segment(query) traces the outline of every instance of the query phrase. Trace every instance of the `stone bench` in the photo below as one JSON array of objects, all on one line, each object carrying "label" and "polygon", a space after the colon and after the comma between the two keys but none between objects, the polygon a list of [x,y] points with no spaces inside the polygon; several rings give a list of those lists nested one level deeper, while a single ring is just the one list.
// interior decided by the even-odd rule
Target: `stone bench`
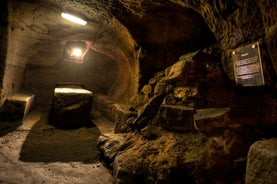
[{"label": "stone bench", "polygon": [[73,83],[60,83],[55,86],[54,93],[50,115],[49,123],[60,128],[66,129],[77,128],[81,127],[90,123],[90,113],[92,106],[93,96],[93,92],[87,90],[81,85]]},{"label": "stone bench", "polygon": [[0,109],[0,120],[3,121],[9,121],[16,122],[14,121],[24,120],[26,116],[32,107],[35,97],[35,95],[33,94],[21,93],[17,93],[7,98],[4,103]]}]

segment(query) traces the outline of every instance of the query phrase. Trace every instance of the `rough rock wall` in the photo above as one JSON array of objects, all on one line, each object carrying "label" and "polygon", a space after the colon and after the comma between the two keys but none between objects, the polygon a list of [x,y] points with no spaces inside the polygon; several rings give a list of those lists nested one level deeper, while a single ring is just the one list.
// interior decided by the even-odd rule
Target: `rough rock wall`
[{"label": "rough rock wall", "polygon": [[132,0],[119,0],[120,4],[116,4],[117,8],[113,13],[116,18],[126,26],[133,37],[137,42],[138,46],[136,46],[141,48],[141,52],[139,60],[140,73],[141,77],[139,79],[139,90],[147,83],[150,78],[152,78],[154,73],[162,70],[171,65],[182,55],[205,47],[215,42],[213,35],[199,13],[190,8],[179,6],[168,1],[154,2],[143,1],[135,2]]},{"label": "rough rock wall", "polygon": [[33,40],[29,33],[24,32],[24,28],[17,25],[13,23],[11,23],[14,18],[14,13],[17,11],[11,3],[7,3],[6,10],[9,14],[7,21],[6,34],[7,38],[7,42],[6,46],[0,48],[6,48],[5,54],[6,54],[5,67],[2,78],[2,83],[3,89],[2,93],[3,101],[7,97],[12,95],[20,90],[22,86],[23,79],[23,75],[28,56],[28,53],[25,53],[25,48],[27,48],[34,42],[34,38]]},{"label": "rough rock wall", "polygon": [[[131,102],[130,112],[118,113],[122,118],[115,119],[115,135],[105,135],[104,139],[100,136],[98,147],[110,164],[111,163],[116,183],[157,183],[161,184],[170,183],[181,184],[185,182],[192,183],[244,183],[245,166],[247,152],[251,143],[262,136],[271,136],[275,134],[264,134],[257,122],[247,119],[244,108],[232,107],[238,111],[229,112],[233,103],[239,104],[233,98],[235,91],[220,66],[221,57],[219,47],[212,47],[182,56],[178,62],[163,71],[156,73]],[[264,95],[262,91],[248,93],[249,98],[242,98],[242,104],[252,104],[260,121],[267,115],[260,112],[256,105],[265,100],[250,100],[258,94]],[[239,117],[235,120],[229,117],[233,112]],[[262,108],[269,110],[269,107],[262,106]],[[122,137],[127,140],[122,142]]]},{"label": "rough rock wall", "polygon": [[[105,13],[105,9],[92,13],[93,7],[85,5],[79,4],[81,9],[90,22],[84,27],[77,26],[66,21],[60,17],[61,7],[57,6],[56,2],[50,2],[41,1],[33,2],[12,0],[9,4],[9,20],[10,30],[8,54],[9,69],[5,78],[6,84],[9,88],[9,94],[18,90],[21,86],[21,81],[15,81],[23,78],[22,76],[26,64],[36,65],[49,71],[49,66],[54,66],[60,56],[60,52],[62,48],[61,43],[64,40],[85,40],[92,43],[91,50],[105,55],[116,63],[117,69],[113,70],[115,66],[111,67],[111,71],[102,73],[94,72],[94,69],[83,71],[82,76],[80,76],[85,83],[94,83],[95,81],[91,75],[93,73],[98,73],[102,81],[106,77],[106,81],[103,82],[104,91],[108,93],[111,97],[122,99],[126,101],[137,91],[138,82],[133,82],[139,80],[138,53],[141,51],[134,49],[136,44],[126,28],[116,19]],[[48,83],[43,83],[48,76],[36,75],[36,69],[33,74],[28,69],[28,76],[32,75],[42,77],[42,81],[37,78],[33,81],[41,82],[37,86],[40,90],[44,85],[48,87]],[[61,6],[73,11],[79,12],[78,7],[71,7],[75,2],[63,2]],[[34,86],[30,86],[30,92],[33,92]],[[24,85],[24,90],[28,91],[28,86]],[[113,72],[119,72],[115,78]],[[106,89],[108,84],[111,89]],[[94,60],[93,56],[91,56],[90,60]],[[109,84],[114,81],[113,85]],[[41,91],[35,90],[39,93]],[[111,81],[111,77],[114,77]]]},{"label": "rough rock wall", "polygon": [[[276,47],[276,37],[277,9],[276,1],[272,0],[265,0],[259,1],[245,0],[241,1],[237,0],[226,1],[218,0],[190,1],[174,0],[172,1],[179,4],[182,6],[189,6],[201,14],[215,36],[222,49],[222,61],[225,71],[231,79],[234,79],[234,75],[232,63],[232,58],[231,54],[232,50],[240,46],[251,43],[259,40],[265,48],[264,52],[266,52],[270,59],[262,58],[266,61],[263,64],[266,71],[265,75],[266,75],[268,79],[267,83],[272,86],[272,81],[276,75],[277,61],[275,49]],[[270,70],[274,65],[275,73]]]},{"label": "rough rock wall", "polygon": [[1,14],[0,21],[0,106],[3,102],[5,97],[4,98],[3,89],[3,78],[6,64],[7,50],[8,32],[8,17],[7,2],[5,1],[1,1],[0,4],[0,10]]},{"label": "rough rock wall", "polygon": [[277,101],[276,90],[277,72],[276,67],[277,63],[276,52],[275,53],[276,47],[277,5],[276,1],[268,0],[256,1],[248,0],[240,1],[236,0],[228,1],[217,0],[185,1],[175,0],[171,2],[174,2],[181,5],[181,6],[190,7],[201,14],[217,40],[222,53],[221,62],[224,71],[235,86],[235,80],[232,57],[232,50],[237,48],[258,41],[260,42],[261,58],[265,81],[265,86],[243,87],[238,87],[234,89],[235,95],[233,98],[231,118],[235,121],[239,122],[244,125],[251,124],[252,127],[261,128],[276,126],[277,112]]},{"label": "rough rock wall", "polygon": [[[138,90],[139,70],[139,57],[140,49],[136,49],[136,43],[125,26],[123,26],[116,18],[112,18],[106,22],[104,21],[102,27],[100,31],[101,37],[94,40],[95,39],[89,40],[91,41],[90,48],[94,51],[104,55],[115,61],[118,69],[118,76],[113,84],[108,91],[109,96],[118,100],[127,102]],[[108,73],[103,74],[108,76]],[[108,23],[108,25],[105,24]]]},{"label": "rough rock wall", "polygon": [[[182,56],[178,62],[163,71],[156,73],[154,76],[131,101],[132,107],[128,109],[133,112],[117,113],[122,117],[115,120],[115,134],[107,134],[99,137],[98,147],[108,164],[112,166],[115,183],[153,183],[157,184],[174,183],[179,184],[186,183],[244,183],[246,160],[247,153],[251,144],[259,139],[276,135],[276,98],[272,97],[271,93],[260,88],[236,90],[230,83],[219,64],[221,60],[220,50],[215,47]],[[164,96],[163,101],[157,99]],[[156,114],[158,106],[160,111]],[[269,181],[274,177],[270,176]]]},{"label": "rough rock wall", "polygon": [[139,57],[141,50],[137,48],[137,44],[130,34],[127,28],[120,23],[115,17],[109,23],[111,28],[106,32],[109,33],[105,35],[105,39],[109,41],[109,44],[98,44],[100,45],[95,44],[95,49],[99,52],[105,54],[116,62],[118,69],[118,78],[114,83],[109,90],[108,95],[119,100],[127,102],[138,90],[139,72],[140,68],[139,67]]}]

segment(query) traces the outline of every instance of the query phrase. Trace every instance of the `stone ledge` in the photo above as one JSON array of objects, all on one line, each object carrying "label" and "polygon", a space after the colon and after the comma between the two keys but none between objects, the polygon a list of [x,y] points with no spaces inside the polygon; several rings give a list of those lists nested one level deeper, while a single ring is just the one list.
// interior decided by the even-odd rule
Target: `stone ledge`
[{"label": "stone ledge", "polygon": [[126,124],[127,120],[132,116],[137,116],[137,112],[135,111],[130,111],[131,105],[129,105],[121,103],[117,103],[117,101],[116,100],[106,96],[104,96],[97,95],[95,98],[94,102],[97,110],[105,117],[109,119],[110,121],[114,122],[115,126],[115,133],[124,132],[123,129],[125,129],[127,125]]},{"label": "stone ledge", "polygon": [[194,115],[194,126],[196,130],[201,132],[208,133],[216,129],[224,128],[227,126],[228,120],[228,113],[230,110],[229,106],[225,108],[216,108],[200,109],[196,110],[196,112]]},{"label": "stone ledge", "polygon": [[165,129],[167,130],[181,132],[187,132],[192,131],[194,130],[193,123],[193,115],[195,112],[196,111],[192,108],[183,106],[171,105],[161,105],[160,107],[159,118],[160,126]]},{"label": "stone ledge", "polygon": [[9,121],[13,122],[25,119],[26,116],[29,112],[32,107],[35,97],[35,95],[33,94],[21,93],[17,93],[7,98],[4,103],[0,109],[0,120],[5,121]]},{"label": "stone ledge", "polygon": [[94,106],[103,116],[107,118],[114,123],[115,119],[113,112],[112,104],[116,103],[115,102],[115,100],[106,96],[99,95],[95,95],[94,98]]}]

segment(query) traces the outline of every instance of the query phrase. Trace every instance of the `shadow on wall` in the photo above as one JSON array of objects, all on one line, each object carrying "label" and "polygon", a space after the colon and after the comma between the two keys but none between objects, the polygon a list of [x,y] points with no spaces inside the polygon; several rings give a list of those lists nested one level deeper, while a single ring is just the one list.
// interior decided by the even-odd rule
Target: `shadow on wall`
[{"label": "shadow on wall", "polygon": [[96,145],[100,132],[96,126],[92,122],[90,127],[82,127],[78,129],[66,130],[57,129],[54,127],[48,124],[48,112],[43,112],[41,118],[33,127],[29,133],[22,147],[20,154],[20,160],[26,162],[47,162],[45,163],[54,162],[74,162],[93,163],[97,161],[99,153],[98,148],[97,150]]}]

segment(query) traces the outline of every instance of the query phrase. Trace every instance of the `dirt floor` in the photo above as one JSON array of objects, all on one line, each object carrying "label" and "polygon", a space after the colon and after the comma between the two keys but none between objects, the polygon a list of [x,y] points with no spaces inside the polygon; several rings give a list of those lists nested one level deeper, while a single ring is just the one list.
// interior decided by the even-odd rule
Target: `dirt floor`
[{"label": "dirt floor", "polygon": [[99,152],[96,147],[96,143],[99,136],[104,133],[108,133],[113,131],[113,124],[96,112],[93,113],[91,126],[72,130],[62,130],[48,124],[47,120],[48,118],[47,111],[33,110],[28,115],[23,122],[14,123],[8,122],[0,122],[0,183],[7,184],[38,184],[43,183],[50,184],[54,183],[65,184],[112,184],[112,178],[111,171],[105,167],[99,158]]}]

